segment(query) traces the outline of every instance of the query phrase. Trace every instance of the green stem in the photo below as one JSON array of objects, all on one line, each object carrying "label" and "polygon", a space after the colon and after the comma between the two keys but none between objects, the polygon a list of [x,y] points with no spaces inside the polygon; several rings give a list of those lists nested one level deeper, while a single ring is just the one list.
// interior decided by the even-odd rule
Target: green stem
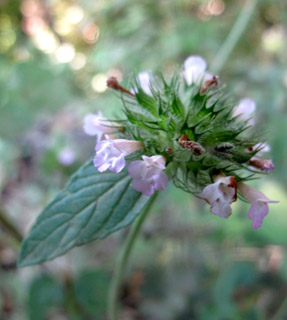
[{"label": "green stem", "polygon": [[220,49],[216,55],[211,66],[211,72],[215,73],[219,73],[225,64],[231,53],[242,35],[247,27],[248,23],[250,20],[255,10],[256,5],[259,0],[247,0],[232,28]]},{"label": "green stem", "polygon": [[18,243],[21,243],[23,238],[20,232],[16,227],[8,218],[4,212],[0,209],[0,225],[1,225],[11,234],[9,235],[13,236],[15,240],[16,239]]},{"label": "green stem", "polygon": [[108,304],[109,320],[118,320],[118,301],[120,288],[124,275],[131,251],[133,247],[137,237],[152,205],[157,196],[157,193],[155,193],[150,200],[148,204],[144,210],[141,214],[133,224],[131,228],[130,232],[124,243],[118,258],[118,260],[115,266],[114,276],[113,277],[110,290],[110,294]]}]

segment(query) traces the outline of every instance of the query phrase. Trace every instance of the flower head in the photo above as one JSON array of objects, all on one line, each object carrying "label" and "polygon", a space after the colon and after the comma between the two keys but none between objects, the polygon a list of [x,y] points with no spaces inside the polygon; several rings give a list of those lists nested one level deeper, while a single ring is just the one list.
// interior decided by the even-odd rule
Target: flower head
[{"label": "flower head", "polygon": [[83,129],[86,134],[92,136],[97,136],[97,141],[101,140],[103,135],[106,134],[111,133],[115,131],[114,127],[119,125],[116,123],[110,122],[104,117],[103,116],[101,112],[100,111],[96,114],[94,114],[90,113],[85,116],[84,121]]},{"label": "flower head", "polygon": [[251,206],[249,211],[248,214],[249,219],[252,220],[252,226],[253,228],[257,228],[261,227],[264,218],[268,213],[269,210],[268,203],[277,203],[280,201],[276,201],[270,200],[261,192],[241,182],[239,183],[238,184],[238,188],[241,193],[247,201],[251,203]]},{"label": "flower head", "polygon": [[183,74],[186,80],[186,81],[189,85],[194,83],[198,85],[201,80],[207,81],[212,79],[213,75],[209,73],[206,73],[206,70],[207,66],[206,62],[202,57],[198,56],[189,56],[184,62],[184,69]]},{"label": "flower head", "polygon": [[239,104],[235,107],[233,112],[233,116],[236,117],[238,116],[239,120],[244,121],[248,121],[248,125],[254,125],[255,123],[254,119],[252,119],[250,118],[253,113],[255,112],[256,108],[256,104],[252,99],[248,98],[245,98],[240,100]]},{"label": "flower head", "polygon": [[[237,181],[250,181],[254,175],[260,171],[270,172],[274,167],[272,160],[265,160],[261,155],[269,149],[253,130],[246,130],[255,123],[252,117],[256,107],[255,102],[249,98],[244,98],[236,105],[231,105],[219,81],[218,77],[207,72],[207,63],[201,56],[189,56],[185,61],[181,74],[181,79],[176,75],[167,81],[163,76],[154,77],[149,72],[142,72],[138,74],[133,88],[130,92],[122,86],[115,77],[109,78],[107,82],[108,87],[119,92],[124,108],[123,116],[120,121],[120,129],[121,138],[128,140],[130,136],[135,141],[118,139],[112,136],[111,127],[115,127],[100,114],[87,117],[85,131],[91,134],[101,136],[108,132],[105,140],[99,141],[96,147],[96,155],[94,159],[94,165],[101,171],[110,170],[117,173],[124,168],[127,155],[142,147],[142,151],[134,154],[132,162],[129,161],[128,171],[132,179],[131,183],[134,188],[144,194],[150,196],[157,190],[166,188],[169,178],[173,180],[175,186],[201,197],[210,204],[211,213],[227,219],[232,213],[232,203],[237,200]],[[254,206],[262,206],[266,211],[266,204],[271,200],[262,197],[252,202],[252,209],[250,214],[257,228],[257,212],[254,213]],[[214,181],[210,181],[210,177],[214,177]],[[258,211],[262,222],[262,214]]]},{"label": "flower head", "polygon": [[130,163],[128,167],[128,171],[133,180],[132,186],[138,191],[143,193],[145,195],[150,196],[157,190],[161,190],[166,188],[168,184],[168,176],[162,171],[166,168],[165,165],[165,159],[163,156],[157,155],[150,157],[142,155],[142,160],[137,160]]},{"label": "flower head", "polygon": [[237,184],[233,176],[228,176],[228,177],[220,175],[216,178],[216,182],[204,188],[201,194],[202,198],[211,205],[211,213],[219,216],[223,218],[228,218],[231,214],[231,208],[230,206],[232,202],[236,201],[237,197]]},{"label": "flower head", "polygon": [[119,139],[112,140],[108,135],[104,135],[106,140],[102,140],[97,143],[96,148],[96,155],[94,159],[94,166],[101,172],[105,171],[109,169],[111,171],[116,173],[121,172],[125,165],[125,156],[134,152],[142,148],[142,143],[138,141]]}]

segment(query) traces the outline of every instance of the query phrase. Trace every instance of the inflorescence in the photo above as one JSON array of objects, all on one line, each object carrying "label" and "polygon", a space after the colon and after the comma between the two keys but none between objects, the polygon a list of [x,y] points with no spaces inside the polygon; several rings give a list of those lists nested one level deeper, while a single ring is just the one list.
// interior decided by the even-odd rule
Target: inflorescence
[{"label": "inflorescence", "polygon": [[97,137],[96,152],[93,165],[101,172],[108,170],[117,173],[123,170],[127,162],[127,169],[133,181],[132,186],[138,191],[148,196],[167,187],[169,180],[173,181],[176,186],[205,200],[211,207],[211,213],[227,219],[231,214],[231,204],[236,201],[238,192],[251,205],[248,216],[252,221],[253,228],[259,228],[268,212],[268,204],[278,202],[269,200],[263,193],[249,186],[245,182],[254,178],[255,174],[268,172],[274,169],[273,161],[261,158],[265,153],[270,151],[269,145],[265,144],[255,131],[256,123],[252,117],[256,107],[255,102],[248,98],[242,99],[237,106],[224,94],[224,87],[219,85],[218,77],[206,71],[207,64],[200,56],[191,56],[185,60],[183,71],[172,78],[169,83],[162,76],[154,77],[146,72],[138,74],[129,90],[120,85],[115,77],[110,78],[107,83],[108,87],[120,93],[125,115],[124,119],[110,121],[101,114],[88,114],[84,120],[84,130],[86,134]]}]

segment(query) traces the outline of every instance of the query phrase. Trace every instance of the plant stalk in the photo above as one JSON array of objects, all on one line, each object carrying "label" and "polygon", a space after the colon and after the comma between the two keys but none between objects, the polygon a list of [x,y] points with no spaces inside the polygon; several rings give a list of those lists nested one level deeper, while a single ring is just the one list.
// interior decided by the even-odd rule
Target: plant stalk
[{"label": "plant stalk", "polygon": [[22,242],[23,238],[22,234],[20,232],[14,224],[8,218],[4,212],[0,209],[0,225],[2,225],[19,244]]},{"label": "plant stalk", "polygon": [[109,320],[118,320],[118,310],[119,308],[118,303],[120,287],[124,276],[131,252],[135,243],[136,239],[147,216],[150,210],[150,209],[156,198],[158,193],[155,193],[150,200],[146,207],[142,213],[133,224],[127,238],[124,243],[115,266],[115,270],[110,289],[110,293],[109,297],[108,306]]},{"label": "plant stalk", "polygon": [[238,16],[238,17],[233,26],[231,30],[227,36],[223,44],[217,53],[210,68],[212,73],[218,74],[222,69],[240,38],[246,29],[249,22],[255,10],[256,5],[259,0],[246,0],[246,2]]}]

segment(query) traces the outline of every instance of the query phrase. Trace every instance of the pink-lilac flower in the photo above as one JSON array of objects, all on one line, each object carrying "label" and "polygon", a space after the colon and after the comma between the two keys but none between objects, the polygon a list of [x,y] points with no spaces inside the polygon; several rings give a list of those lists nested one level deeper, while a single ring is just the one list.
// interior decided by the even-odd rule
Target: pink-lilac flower
[{"label": "pink-lilac flower", "polygon": [[[152,96],[152,93],[150,88],[151,82],[151,75],[147,72],[141,72],[137,75],[137,79],[143,91],[148,95]],[[130,91],[135,94],[136,93],[138,92],[137,88],[135,88]]]},{"label": "pink-lilac flower", "polygon": [[85,116],[84,121],[83,129],[86,134],[92,136],[97,136],[97,141],[101,140],[104,134],[108,134],[114,132],[115,132],[116,128],[114,127],[119,127],[118,123],[109,122],[102,114],[100,110],[97,114],[94,114],[90,113]]},{"label": "pink-lilac flower", "polygon": [[227,218],[231,215],[232,211],[230,206],[232,202],[236,201],[237,197],[237,184],[233,176],[228,176],[218,175],[215,179],[215,183],[209,185],[202,190],[201,196],[205,201],[211,205],[211,213],[219,216],[223,218]]},{"label": "pink-lilac flower", "polygon": [[130,163],[128,167],[128,171],[130,175],[133,179],[132,186],[138,191],[145,195],[150,196],[157,190],[161,190],[166,188],[168,184],[168,176],[162,171],[166,168],[165,163],[166,162],[164,157],[160,155],[157,155],[150,157],[143,155],[142,158],[144,160],[137,160]]},{"label": "pink-lilac flower", "polygon": [[251,115],[255,112],[256,108],[256,104],[252,99],[248,98],[245,98],[241,99],[238,105],[234,108],[233,112],[233,116],[238,118],[241,121],[247,121],[247,124],[253,126],[255,123],[254,119],[251,118]]},{"label": "pink-lilac flower", "polygon": [[105,135],[105,139],[98,142],[96,146],[96,155],[94,159],[94,166],[98,168],[98,171],[102,172],[108,170],[116,173],[121,172],[125,165],[125,156],[134,152],[142,148],[142,143],[138,141],[122,139],[117,139],[113,140],[107,135]]},{"label": "pink-lilac flower", "polygon": [[199,84],[202,79],[204,81],[211,80],[213,76],[211,73],[207,73],[206,71],[207,65],[206,61],[201,57],[199,56],[189,56],[184,62],[184,68],[183,75],[185,78],[186,82],[190,85],[194,83],[195,84]]},{"label": "pink-lilac flower", "polygon": [[238,184],[238,188],[241,193],[246,200],[251,203],[251,206],[249,211],[248,214],[249,219],[252,220],[252,225],[253,229],[261,227],[264,218],[268,213],[269,209],[268,204],[271,203],[277,203],[280,201],[276,201],[270,200],[261,192],[253,188],[248,185],[241,182],[239,183]]}]

